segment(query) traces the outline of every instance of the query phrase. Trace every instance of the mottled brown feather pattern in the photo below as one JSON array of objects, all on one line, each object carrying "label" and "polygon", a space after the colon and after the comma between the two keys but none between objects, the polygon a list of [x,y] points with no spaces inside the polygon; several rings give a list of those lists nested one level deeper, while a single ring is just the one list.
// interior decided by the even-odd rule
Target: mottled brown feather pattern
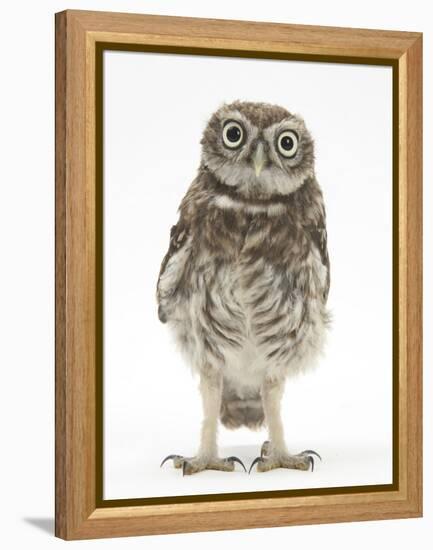
[{"label": "mottled brown feather pattern", "polygon": [[[325,213],[322,193],[311,169],[314,158],[312,139],[297,120],[303,150],[297,165],[292,161],[272,170],[287,171],[288,177],[296,172],[297,183],[292,192],[282,193],[265,186],[251,189],[251,184],[229,185],[213,171],[212,164],[220,153],[219,135],[221,131],[221,116],[217,113],[210,120],[202,140],[204,155],[198,174],[181,203],[178,223],[172,228],[169,249],[162,263],[157,292],[160,320],[168,322],[193,368],[199,371],[206,369],[224,370],[224,384],[221,419],[229,428],[244,425],[258,428],[264,421],[260,392],[260,379],[281,379],[307,368],[322,348],[323,333],[329,318],[326,305],[330,282]],[[231,114],[235,108],[260,132],[265,132],[268,126],[292,121],[290,113],[277,105],[265,110],[261,104],[236,103],[224,108]],[[251,162],[248,155],[242,162]],[[239,162],[230,158],[226,162]]]}]

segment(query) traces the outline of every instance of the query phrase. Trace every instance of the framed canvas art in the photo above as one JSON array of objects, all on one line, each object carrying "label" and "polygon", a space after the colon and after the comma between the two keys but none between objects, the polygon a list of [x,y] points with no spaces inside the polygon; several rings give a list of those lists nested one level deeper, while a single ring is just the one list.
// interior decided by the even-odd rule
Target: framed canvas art
[{"label": "framed canvas art", "polygon": [[422,505],[421,271],[422,211],[422,34],[415,33],[78,11],[56,13],[56,536],[73,539],[421,516]]}]

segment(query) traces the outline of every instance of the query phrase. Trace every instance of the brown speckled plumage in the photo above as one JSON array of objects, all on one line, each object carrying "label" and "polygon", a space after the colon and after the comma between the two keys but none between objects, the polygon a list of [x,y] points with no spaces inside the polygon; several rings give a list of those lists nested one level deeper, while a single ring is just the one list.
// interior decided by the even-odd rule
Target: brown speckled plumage
[{"label": "brown speckled plumage", "polygon": [[[227,426],[233,428],[243,425],[256,429],[266,420],[262,402],[264,387],[282,384],[285,378],[308,368],[322,349],[325,330],[329,317],[326,307],[330,281],[325,212],[322,193],[315,177],[313,142],[302,120],[281,107],[264,104],[235,102],[224,106],[211,117],[202,138],[203,154],[197,176],[181,202],[178,223],[172,227],[169,249],[162,263],[157,292],[160,320],[169,324],[193,368],[203,376],[221,381],[220,419]],[[226,150],[220,136],[225,123],[233,119],[238,122],[247,136],[239,151]],[[276,138],[287,129],[294,132],[299,141],[295,157],[286,159],[276,151]],[[260,176],[253,170],[260,146]]]}]

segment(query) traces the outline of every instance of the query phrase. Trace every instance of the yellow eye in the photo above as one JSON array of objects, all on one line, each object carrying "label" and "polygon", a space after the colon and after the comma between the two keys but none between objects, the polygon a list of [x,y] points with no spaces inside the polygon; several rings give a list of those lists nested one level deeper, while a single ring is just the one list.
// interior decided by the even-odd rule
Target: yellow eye
[{"label": "yellow eye", "polygon": [[298,147],[299,139],[295,131],[287,130],[282,132],[279,136],[277,140],[277,145],[279,153],[283,156],[287,158],[291,158],[296,154]]},{"label": "yellow eye", "polygon": [[222,135],[224,144],[227,148],[234,149],[238,147],[243,143],[244,137],[244,131],[240,123],[233,121],[227,121],[224,126]]}]

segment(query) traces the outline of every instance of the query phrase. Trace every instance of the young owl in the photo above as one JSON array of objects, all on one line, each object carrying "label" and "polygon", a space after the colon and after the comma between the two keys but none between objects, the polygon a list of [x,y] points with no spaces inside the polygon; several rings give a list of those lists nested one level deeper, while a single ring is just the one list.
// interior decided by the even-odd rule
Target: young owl
[{"label": "young owl", "polygon": [[181,202],[178,222],[171,230],[169,250],[163,260],[157,285],[158,317],[170,327],[193,369],[199,374],[204,417],[199,448],[195,457],[170,455],[162,461],[173,459],[174,466],[189,474],[208,469],[234,471],[235,461],[244,466],[237,457],[220,458],[217,447],[218,419],[228,428],[248,427],[254,429],[266,424],[270,438],[262,446],[261,455],[252,462],[262,472],[276,468],[313,469],[315,451],[307,450],[294,455],[289,452],[285,442],[280,408],[286,378],[310,368],[322,349],[329,316],[326,305],[330,281],[324,204],[321,190],[315,178],[313,141],[302,119],[277,105],[237,101],[223,106],[211,116],[202,138],[202,155],[198,173]]}]

